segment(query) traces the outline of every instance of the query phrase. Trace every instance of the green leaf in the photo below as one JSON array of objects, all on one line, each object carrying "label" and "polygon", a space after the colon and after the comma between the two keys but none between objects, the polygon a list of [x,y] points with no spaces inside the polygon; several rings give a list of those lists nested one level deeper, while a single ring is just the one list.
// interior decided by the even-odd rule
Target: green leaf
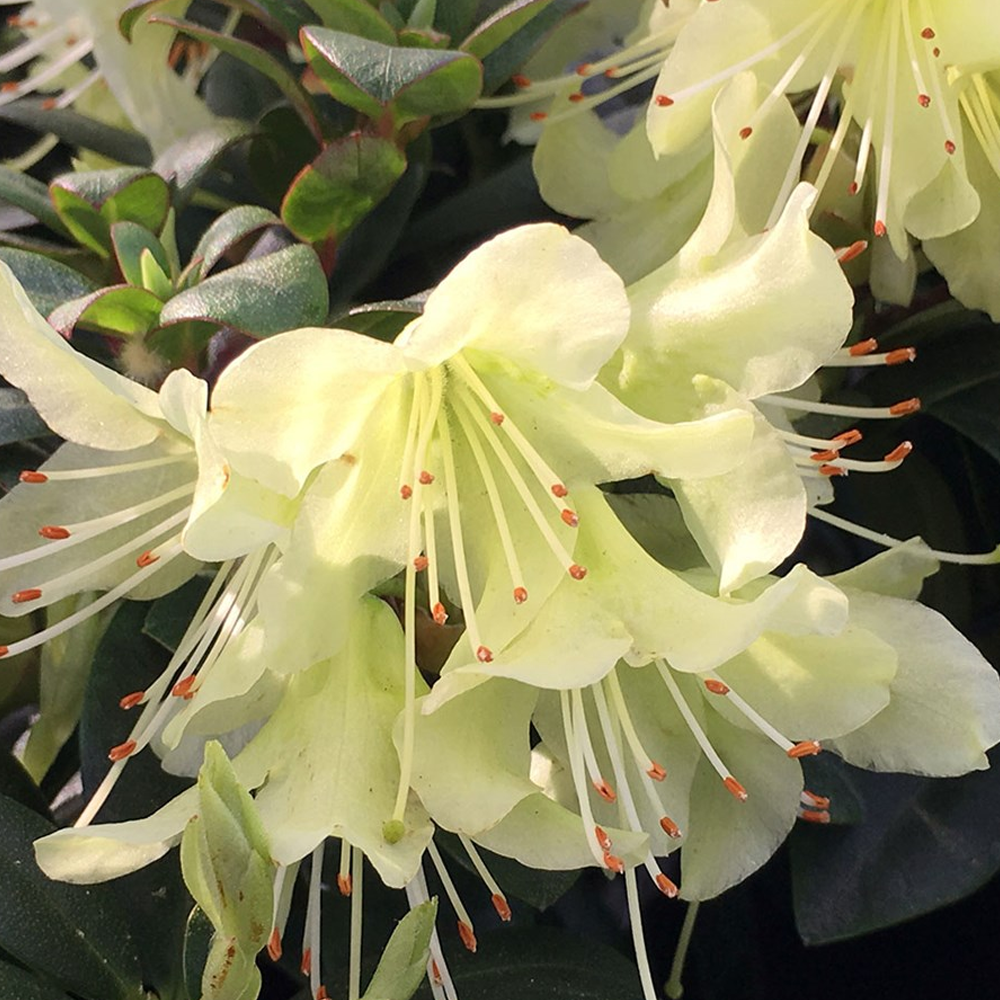
[{"label": "green leaf", "polygon": [[394,340],[407,324],[422,312],[423,301],[415,299],[398,301],[366,304],[352,309],[348,312],[337,317],[331,324],[340,329],[350,330],[367,335],[386,342]]},{"label": "green leaf", "polygon": [[378,203],[387,195],[406,169],[406,158],[391,140],[370,135],[354,134],[333,142],[310,164],[303,169],[288,191],[282,206],[282,218],[290,230],[303,241],[316,243],[340,239]]},{"label": "green leaf", "polygon": [[208,584],[203,576],[199,575],[177,589],[152,602],[142,627],[143,633],[153,639],[171,653],[175,652],[188,626],[192,620],[206,592]]},{"label": "green leaf", "polygon": [[479,4],[478,0],[446,0],[437,4],[434,20],[434,26],[440,31],[455,39],[462,38],[467,31],[474,17]]},{"label": "green leaf", "polygon": [[514,0],[484,22],[462,43],[461,48],[481,58],[484,70],[484,93],[490,93],[508,79],[530,56],[549,34],[564,18],[583,5],[580,0]]},{"label": "green leaf", "polygon": [[13,387],[2,386],[0,390],[0,446],[45,435],[50,433],[47,427],[38,415],[22,391]]},{"label": "green leaf", "polygon": [[63,224],[52,204],[47,187],[39,181],[21,172],[13,170],[0,164],[0,198],[28,212],[49,229],[61,235],[68,236],[69,232]]},{"label": "green leaf", "polygon": [[86,116],[70,108],[49,108],[45,99],[26,97],[0,107],[0,119],[47,134],[53,134],[69,146],[90,150],[117,162],[137,166],[148,166],[152,160],[151,148],[145,137],[133,131],[117,128]]},{"label": "green leaf", "polygon": [[269,226],[281,224],[281,219],[269,210],[258,206],[245,205],[230,209],[217,218],[201,237],[192,255],[192,260],[201,259],[200,274],[207,275],[229,250],[249,235]]},{"label": "green leaf", "polygon": [[46,316],[65,301],[86,295],[96,290],[95,284],[72,268],[39,254],[14,248],[0,247],[0,259],[8,265],[24,289],[35,308]]},{"label": "green leaf", "polygon": [[30,972],[4,961],[0,961],[0,1000],[70,1000],[67,994],[50,983],[35,976]]},{"label": "green leaf", "polygon": [[67,337],[78,325],[114,336],[130,336],[147,334],[158,323],[163,307],[162,301],[146,289],[129,285],[116,285],[101,289],[81,299],[74,300],[55,310],[50,317],[51,324]]},{"label": "green leaf", "polygon": [[133,950],[125,914],[111,886],[86,887],[71,886],[49,880],[35,865],[32,841],[53,831],[51,823],[7,797],[0,796],[0,841],[5,846],[0,856],[0,878],[4,887],[4,905],[0,909],[0,947],[22,964],[43,972],[65,988],[90,1000],[141,1000],[143,994],[138,960]]},{"label": "green leaf", "polygon": [[163,327],[190,320],[206,321],[234,327],[253,336],[262,337],[288,330],[322,323],[328,311],[328,295],[326,279],[315,253],[309,246],[295,245],[232,267],[178,294],[165,305],[160,315],[160,322]]},{"label": "green leaf", "polygon": [[149,291],[161,301],[168,299],[173,293],[174,289],[173,284],[168,275],[156,258],[152,249],[147,248],[140,251],[140,267],[142,287]]},{"label": "green leaf", "polygon": [[107,257],[111,247],[110,224],[122,220],[131,221],[155,232],[159,231],[165,220],[170,204],[170,194],[166,183],[159,175],[137,168],[113,168],[115,169],[64,174],[54,180],[50,186],[52,200],[61,219],[76,239],[103,257]]},{"label": "green leaf", "polygon": [[291,73],[276,59],[257,45],[185,21],[167,17],[152,17],[151,22],[168,25],[178,31],[205,42],[251,66],[274,83],[295,109],[317,139],[321,139],[321,132],[313,101]]},{"label": "green leaf", "polygon": [[26,769],[13,753],[6,750],[0,753],[0,793],[45,818],[51,820],[47,801]]},{"label": "green leaf", "polygon": [[139,287],[143,287],[142,272],[140,258],[144,250],[150,251],[163,271],[169,271],[169,264],[166,252],[160,240],[146,228],[130,221],[115,222],[110,228],[111,241],[118,266],[127,283]]},{"label": "green leaf", "polygon": [[190,913],[185,929],[183,952],[183,968],[188,997],[193,999],[201,997],[201,983],[203,972],[209,957],[214,931],[211,922],[200,907],[195,906]]},{"label": "green leaf", "polygon": [[365,0],[306,0],[320,18],[324,27],[390,45],[394,45],[397,39],[396,32],[390,23]]},{"label": "green leaf", "polygon": [[424,978],[429,954],[429,942],[435,923],[437,908],[437,900],[431,900],[412,909],[396,927],[386,947],[362,1000],[409,1000]]},{"label": "green leaf", "polygon": [[791,840],[794,905],[798,930],[806,944],[817,945],[853,937],[890,926],[964,898],[986,883],[1000,868],[1000,772],[996,768],[946,780],[896,774],[878,774],[850,768],[851,783],[864,799],[866,821],[850,827],[804,827],[796,830]]},{"label": "green leaf", "polygon": [[389,111],[397,125],[423,117],[457,113],[470,107],[479,95],[482,80],[480,63],[469,55],[455,51],[396,47],[319,27],[308,27],[302,30],[302,45],[310,66],[336,99],[378,121]]},{"label": "green leaf", "polygon": [[[254,184],[268,204],[279,205],[291,183],[305,164],[309,162],[319,153],[320,145],[298,115],[290,107],[279,105],[266,112],[258,123],[258,133],[251,139],[248,162]],[[345,113],[353,115],[350,109],[344,108]]]}]

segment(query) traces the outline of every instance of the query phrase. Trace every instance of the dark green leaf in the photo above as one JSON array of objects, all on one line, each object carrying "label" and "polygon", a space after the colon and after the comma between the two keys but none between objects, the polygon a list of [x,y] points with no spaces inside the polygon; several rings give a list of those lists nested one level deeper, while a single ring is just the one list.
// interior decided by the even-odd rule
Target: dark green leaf
[{"label": "dark green leaf", "polygon": [[4,120],[48,134],[53,134],[70,146],[91,150],[117,162],[139,166],[148,166],[152,160],[152,154],[148,141],[138,133],[114,127],[81,114],[70,108],[48,108],[44,99],[26,97],[0,107],[0,120]]},{"label": "dark green leaf", "polygon": [[481,84],[481,68],[477,60],[464,53],[453,51],[396,47],[319,27],[306,27],[302,33],[303,49],[313,70],[336,99],[377,121],[389,110],[397,124],[427,116],[451,114],[469,108],[479,95]]},{"label": "dark green leaf", "polygon": [[391,140],[369,135],[355,134],[333,142],[309,165],[303,169],[289,190],[282,205],[282,218],[290,230],[302,240],[315,243],[342,239],[350,229],[387,195],[406,169],[406,158]]},{"label": "dark green leaf", "polygon": [[0,446],[48,434],[48,428],[38,415],[22,391],[12,387],[2,386],[0,390]]},{"label": "dark green leaf", "polygon": [[14,248],[0,248],[0,259],[9,266],[37,310],[44,315],[48,315],[58,306],[67,300],[86,295],[95,290],[96,286],[90,280],[66,265],[38,254]]},{"label": "dark green leaf", "polygon": [[326,279],[315,253],[310,247],[295,245],[257,259],[246,261],[210,278],[172,298],[163,308],[159,319],[163,326],[190,320],[210,321],[233,327],[255,336],[261,337],[299,327],[319,324],[325,319],[328,307],[328,295]]},{"label": "dark green leaf", "polygon": [[316,137],[320,139],[320,129],[312,99],[301,87],[293,75],[276,59],[257,45],[184,21],[166,17],[153,17],[153,22],[167,25],[196,39],[207,42],[216,48],[248,64],[273,82],[293,106]]},{"label": "dark green leaf", "polygon": [[[169,273],[170,267],[166,252],[158,238],[146,228],[130,221],[121,221],[113,224],[110,228],[111,241],[119,268],[127,283],[142,288],[142,275],[140,257],[143,250],[149,250],[163,271]],[[63,300],[70,297],[66,295]]]},{"label": "dark green leaf", "polygon": [[156,326],[164,304],[153,293],[143,288],[129,285],[116,285],[101,289],[81,299],[74,300],[55,310],[50,317],[50,323],[67,337],[78,325],[115,336],[143,335]]},{"label": "dark green leaf", "polygon": [[484,71],[484,93],[490,93],[508,79],[530,56],[549,34],[565,17],[584,5],[584,0],[516,0],[503,8],[476,29],[462,45],[462,49],[478,56],[482,60]]},{"label": "dark green leaf", "polygon": [[410,321],[422,312],[423,302],[418,299],[394,302],[372,303],[352,309],[347,313],[338,316],[332,325],[338,328],[356,331],[386,342],[392,341]]},{"label": "dark green leaf", "polygon": [[0,875],[4,888],[4,905],[0,909],[0,946],[24,965],[43,971],[67,989],[91,1000],[140,1000],[143,995],[139,965],[133,949],[124,912],[111,886],[72,886],[49,880],[35,864],[32,841],[53,831],[51,823],[8,798],[0,797],[0,841],[5,845],[0,857]]},{"label": "dark green leaf", "polygon": [[156,641],[170,652],[175,652],[207,589],[207,581],[199,575],[176,590],[152,602],[142,628],[143,633]]},{"label": "dark green leaf", "polygon": [[257,206],[246,205],[233,208],[219,216],[205,232],[199,241],[192,255],[192,259],[202,258],[200,273],[207,276],[223,256],[235,245],[247,236],[271,225],[280,224],[281,220],[267,209]]},{"label": "dark green leaf", "polygon": [[478,0],[445,0],[437,4],[434,20],[434,26],[440,31],[448,35],[454,40],[464,36],[473,20],[478,6]]},{"label": "dark green leaf", "polygon": [[798,929],[806,944],[819,944],[853,937],[906,920],[961,899],[979,888],[1000,869],[1000,777],[996,768],[957,778],[944,779],[868,772],[850,768],[851,781],[865,802],[865,821],[850,827],[799,828],[791,842],[795,912]]},{"label": "dark green leaf", "polygon": [[48,804],[33,780],[19,760],[7,751],[1,751],[0,756],[0,793],[51,821]]},{"label": "dark green leaf", "polygon": [[279,205],[291,183],[305,164],[309,162],[318,154],[320,147],[314,136],[291,108],[279,105],[266,112],[260,121],[258,134],[252,138],[248,158],[252,178],[257,188],[269,204]]},{"label": "dark green leaf", "polygon": [[309,6],[313,8],[325,27],[380,42],[387,45],[394,45],[396,41],[396,32],[386,19],[365,0],[307,0]]},{"label": "dark green leaf", "polygon": [[212,941],[215,931],[210,920],[200,908],[196,906],[191,911],[185,929],[183,952],[183,966],[184,980],[188,997],[192,1000],[199,1000],[201,993],[202,976],[211,948]]},{"label": "dark green leaf", "polygon": [[188,135],[171,145],[154,162],[153,169],[173,185],[182,196],[189,196],[220,155],[232,146],[248,138],[254,131],[253,125],[243,122],[221,119],[209,126]]},{"label": "dark green leaf", "polygon": [[70,1000],[67,994],[50,983],[35,976],[30,972],[4,961],[0,961],[0,1000]]},{"label": "dark green leaf", "polygon": [[61,235],[70,235],[53,207],[47,186],[27,175],[0,164],[0,197],[28,212],[51,230]]},{"label": "dark green leaf", "polygon": [[[496,1000],[500,997],[515,997],[519,1000],[637,1000],[642,994],[635,966],[617,951],[594,941],[585,941],[546,927],[536,927],[529,929],[502,928],[480,938],[478,953],[474,956],[462,953],[459,947],[449,952],[449,965],[457,994],[464,1000]],[[425,986],[418,995],[429,998],[430,990]]]},{"label": "dark green leaf", "polygon": [[959,393],[937,400],[926,410],[967,437],[992,456],[995,461],[1000,462],[1000,408],[996,405],[1000,397],[1000,375],[978,385],[970,387]]}]

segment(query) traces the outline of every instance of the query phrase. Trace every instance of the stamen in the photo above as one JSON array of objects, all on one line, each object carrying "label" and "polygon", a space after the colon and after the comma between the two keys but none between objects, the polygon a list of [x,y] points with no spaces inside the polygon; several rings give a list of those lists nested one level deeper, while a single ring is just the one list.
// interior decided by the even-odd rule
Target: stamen
[{"label": "stamen", "polygon": [[306,954],[310,954],[309,972],[310,990],[313,995],[318,997],[321,986],[322,973],[321,952],[322,937],[321,932],[321,899],[322,871],[324,852],[324,845],[323,841],[312,851],[303,942],[303,964]]},{"label": "stamen", "polygon": [[505,922],[509,922],[511,918],[511,910],[505,895],[487,868],[474,844],[465,834],[459,833],[459,838],[473,865],[491,893],[491,901],[501,919]]},{"label": "stamen", "polygon": [[887,407],[872,407],[850,406],[795,398],[785,395],[764,395],[758,398],[758,402],[793,410],[833,416],[843,416],[854,419],[889,419],[916,413],[920,408],[920,400],[916,398],[908,399]]},{"label": "stamen", "polygon": [[20,481],[26,483],[39,483],[99,478],[159,467],[180,462],[191,462],[191,454],[182,452],[177,454],[127,463],[72,469],[65,469],[41,471],[25,471],[20,474]]},{"label": "stamen", "polygon": [[440,879],[446,894],[458,918],[458,931],[464,945],[471,952],[476,952],[477,944],[471,919],[459,896],[449,873],[432,838],[428,843],[427,848],[428,853]]},{"label": "stamen", "polygon": [[93,47],[92,39],[86,38],[79,41],[41,69],[33,72],[22,81],[11,86],[4,84],[0,90],[0,106],[8,104],[17,99],[35,92],[59,76],[90,53]]},{"label": "stamen", "polygon": [[591,783],[599,795],[609,803],[614,803],[617,797],[615,792],[601,775],[595,752],[590,738],[580,689],[574,689],[571,693],[573,711],[574,725],[577,732],[586,767],[590,777]]},{"label": "stamen", "polygon": [[121,761],[128,757],[136,751],[136,740],[130,739],[110,749],[107,756],[110,761],[115,762]]},{"label": "stamen", "polygon": [[411,399],[411,404],[403,453],[399,484],[399,492],[402,499],[407,500],[411,498],[413,490],[409,482],[413,466],[413,456],[417,438],[417,431],[420,421],[424,383],[422,378],[416,377],[414,381]]},{"label": "stamen", "polygon": [[889,365],[896,365],[914,361],[916,357],[916,349],[912,347],[897,348],[884,353],[874,353],[877,349],[877,342],[873,340],[867,340],[855,345],[848,349],[839,351],[824,363],[824,367],[855,367]]},{"label": "stamen", "polygon": [[826,809],[830,807],[830,798],[818,795],[807,789],[804,789],[800,796],[801,802],[811,808]]},{"label": "stamen", "polygon": [[339,871],[337,877],[338,890],[342,896],[350,896],[352,890],[350,870],[351,846],[345,837],[341,839]]},{"label": "stamen", "polygon": [[583,757],[572,719],[572,713],[569,691],[560,690],[560,704],[571,771],[587,843],[598,865],[602,867],[606,866],[605,856],[610,846],[610,841],[599,826],[595,823],[588,796],[583,772]]},{"label": "stamen", "polygon": [[124,710],[130,709],[143,702],[146,695],[146,691],[137,691],[122,697],[119,702],[120,708]]},{"label": "stamen", "polygon": [[352,847],[352,880],[349,969],[349,1000],[360,1000],[361,961],[362,953],[363,882],[364,855],[360,848]]},{"label": "stamen", "polygon": [[624,872],[630,922],[632,932],[634,953],[635,953],[644,1000],[659,1000],[654,986],[648,960],[643,929],[641,908],[634,868]]}]

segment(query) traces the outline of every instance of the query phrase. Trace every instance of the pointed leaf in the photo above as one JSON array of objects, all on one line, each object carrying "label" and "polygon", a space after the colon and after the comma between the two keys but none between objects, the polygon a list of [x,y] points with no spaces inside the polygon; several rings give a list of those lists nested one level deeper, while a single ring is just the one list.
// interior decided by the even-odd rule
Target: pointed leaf
[{"label": "pointed leaf", "polygon": [[396,32],[388,21],[365,0],[306,0],[322,20],[323,25],[327,28],[380,42],[387,45],[395,45],[397,39]]},{"label": "pointed leaf", "polygon": [[431,900],[412,909],[397,926],[385,948],[381,958],[362,1000],[409,1000],[424,978],[429,954],[429,942],[435,923],[437,908],[437,900]]},{"label": "pointed leaf", "polygon": [[157,324],[164,304],[153,293],[143,288],[126,285],[117,285],[101,289],[81,299],[74,300],[54,311],[50,318],[52,325],[65,335],[69,335],[78,324],[115,336],[141,335],[148,332]]},{"label": "pointed leaf", "polygon": [[169,264],[165,250],[157,237],[146,228],[130,221],[122,221],[113,224],[110,228],[111,241],[117,263],[127,284],[139,287],[143,286],[140,256],[143,250],[150,250],[164,272],[169,270]]},{"label": "pointed leaf", "polygon": [[279,224],[281,220],[268,209],[252,205],[242,205],[229,210],[217,218],[201,237],[192,255],[192,259],[202,258],[200,273],[207,276],[223,256],[235,245],[248,235],[268,226]]}]

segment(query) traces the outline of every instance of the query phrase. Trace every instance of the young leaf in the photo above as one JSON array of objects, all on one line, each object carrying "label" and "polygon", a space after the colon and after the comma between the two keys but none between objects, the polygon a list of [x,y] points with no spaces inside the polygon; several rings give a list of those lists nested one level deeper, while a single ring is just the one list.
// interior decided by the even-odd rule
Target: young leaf
[{"label": "young leaf", "polygon": [[431,900],[412,909],[396,927],[386,947],[362,1000],[409,1000],[424,978],[429,954],[429,944],[437,913],[437,900]]}]

